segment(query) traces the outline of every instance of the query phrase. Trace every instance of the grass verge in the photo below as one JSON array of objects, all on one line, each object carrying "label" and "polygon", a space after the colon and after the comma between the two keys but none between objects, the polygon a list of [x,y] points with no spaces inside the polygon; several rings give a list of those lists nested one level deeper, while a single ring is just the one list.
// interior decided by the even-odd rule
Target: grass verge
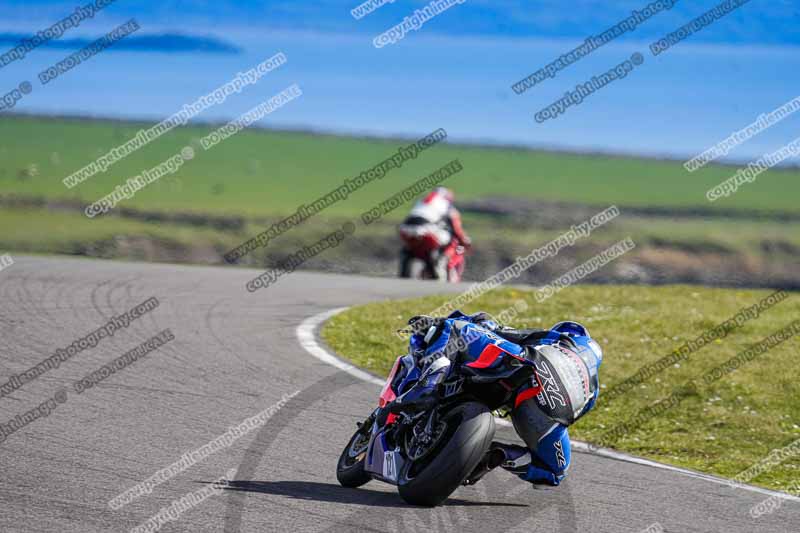
[{"label": "grass verge", "polygon": [[[800,187],[800,169],[769,170],[731,196],[709,204],[704,195],[707,190],[732,176],[738,168],[713,163],[691,174],[677,161],[596,154],[575,154],[504,147],[485,147],[444,143],[429,149],[381,179],[373,182],[327,210],[328,216],[355,216],[457,157],[465,169],[445,182],[457,192],[460,201],[500,194],[547,201],[566,201],[601,206],[652,206],[799,212],[796,200]],[[121,205],[142,209],[259,216],[288,214],[385,159],[410,141],[247,129],[209,151],[198,150],[196,157],[175,174],[158,181],[171,183],[173,187],[150,185]],[[104,196],[126,180],[158,164],[217,128],[209,126],[179,127],[70,190],[61,181],[111,149],[135,137],[140,129],[153,125],[135,122],[4,116],[0,118],[0,188],[6,194],[76,200],[84,204]],[[401,210],[389,216],[392,221],[404,216]]]},{"label": "grass verge", "polygon": [[[800,372],[800,337],[791,338],[709,386],[684,397],[680,404],[645,422],[618,440],[615,449],[730,479],[764,458],[774,449],[786,446],[800,438],[800,389],[796,378]],[[604,390],[636,372],[640,367],[670,353],[674,349],[764,298],[770,291],[715,289],[686,286],[649,287],[616,285],[574,286],[557,293],[543,305],[536,304],[533,291],[506,288],[495,290],[473,301],[462,311],[498,313],[520,299],[528,302],[528,310],[520,314],[513,326],[547,327],[566,318],[585,324],[606,354],[600,376]],[[787,299],[689,357],[626,394],[607,403],[601,392],[597,408],[570,429],[573,438],[598,442],[606,431],[669,395],[691,379],[696,378],[800,317],[800,298],[794,292]],[[450,299],[446,295],[407,300],[382,302],[355,307],[332,318],[323,328],[322,337],[336,352],[354,363],[380,375],[386,375],[396,356],[406,351],[405,343],[394,334],[410,316],[429,312]],[[800,456],[794,456],[756,477],[749,483],[784,491],[800,472]]]}]

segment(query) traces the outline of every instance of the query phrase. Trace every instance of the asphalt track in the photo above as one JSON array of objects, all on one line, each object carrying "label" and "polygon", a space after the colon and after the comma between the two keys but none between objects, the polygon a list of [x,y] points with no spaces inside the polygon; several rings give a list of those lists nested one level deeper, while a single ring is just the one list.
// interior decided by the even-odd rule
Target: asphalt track
[{"label": "asphalt track", "polygon": [[[251,270],[22,257],[15,257],[16,263],[0,273],[0,383],[34,365],[152,295],[161,305],[120,331],[0,399],[0,424],[37,406],[60,389],[68,389],[67,400],[50,413],[8,436],[0,445],[0,531],[51,532],[129,531],[176,500],[235,470],[231,486],[162,526],[162,532],[389,531],[638,532],[657,522],[668,532],[788,532],[800,530],[800,504],[788,501],[774,512],[754,520],[747,511],[767,496],[674,472],[585,453],[574,453],[569,480],[557,488],[537,490],[502,471],[490,474],[476,486],[457,490],[447,504],[434,510],[407,507],[389,485],[373,482],[356,491],[339,487],[335,478],[335,461],[355,426],[375,405],[377,387],[313,358],[299,343],[295,329],[307,318],[330,309],[370,301],[460,289],[426,283],[297,272],[251,295],[243,287],[257,272]],[[266,424],[117,510],[110,509],[107,501],[253,415],[295,394]],[[176,339],[81,394],[74,392],[73,383],[167,327]],[[496,438],[513,440],[513,431],[500,427]]]}]

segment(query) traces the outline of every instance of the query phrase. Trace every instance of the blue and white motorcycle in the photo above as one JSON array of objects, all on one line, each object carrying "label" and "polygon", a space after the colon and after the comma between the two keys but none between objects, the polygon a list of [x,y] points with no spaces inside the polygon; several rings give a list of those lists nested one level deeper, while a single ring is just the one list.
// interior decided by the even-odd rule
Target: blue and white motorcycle
[{"label": "blue and white motorcycle", "polygon": [[[341,454],[337,466],[337,479],[344,487],[358,487],[374,479],[396,485],[401,497],[410,504],[434,507],[446,500],[460,485],[469,483],[469,478],[489,449],[495,432],[494,412],[507,413],[522,401],[541,392],[546,370],[533,346],[545,335],[554,336],[566,349],[580,351],[568,331],[577,325],[589,339],[582,326],[573,322],[562,322],[549,331],[497,328],[490,334],[499,341],[486,346],[475,360],[464,364],[452,363],[458,358],[443,353],[420,360],[410,353],[396,359],[379,398],[379,405],[359,427]],[[527,348],[518,356],[502,349],[504,342]]]}]

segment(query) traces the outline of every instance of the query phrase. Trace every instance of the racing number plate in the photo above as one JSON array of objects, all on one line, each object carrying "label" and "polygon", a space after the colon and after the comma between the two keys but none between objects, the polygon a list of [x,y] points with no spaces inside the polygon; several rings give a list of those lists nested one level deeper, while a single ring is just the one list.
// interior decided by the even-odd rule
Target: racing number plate
[{"label": "racing number plate", "polygon": [[384,451],[383,470],[383,477],[392,481],[396,481],[397,477],[397,472],[395,460],[395,451]]}]

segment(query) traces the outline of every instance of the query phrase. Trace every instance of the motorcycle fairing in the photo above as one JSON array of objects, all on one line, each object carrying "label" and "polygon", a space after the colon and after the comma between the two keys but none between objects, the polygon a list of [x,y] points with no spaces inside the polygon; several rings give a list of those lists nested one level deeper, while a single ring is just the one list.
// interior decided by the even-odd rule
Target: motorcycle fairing
[{"label": "motorcycle fairing", "polygon": [[[413,356],[408,354],[397,358],[391,370],[379,397],[379,407],[382,408],[396,399],[410,388],[419,378],[420,371],[415,365]],[[387,425],[392,423],[396,420],[397,415],[393,413],[389,413],[386,422]]]},{"label": "motorcycle fairing", "polygon": [[389,374],[379,397],[379,407],[384,407],[396,398],[396,394],[392,387],[393,382],[400,368],[402,357],[398,357],[395,362]]},{"label": "motorcycle fairing", "polygon": [[391,484],[397,485],[397,475],[402,469],[405,463],[405,460],[399,450],[393,449],[389,449],[386,439],[386,429],[373,434],[369,444],[369,449],[364,467],[367,472],[380,479]]},{"label": "motorcycle fairing", "polygon": [[[385,393],[381,395],[381,402],[399,392],[391,401],[396,409],[410,408],[413,412],[415,406],[422,406],[421,402],[425,402],[434,398],[438,386],[446,377],[451,369],[450,361],[446,358],[440,358],[434,361],[421,373],[416,367],[406,372],[406,376],[400,379],[400,384],[396,386],[397,392],[393,389],[392,384],[405,361],[406,356],[397,359],[384,389]],[[387,441],[387,433],[391,428],[391,423],[397,419],[395,414],[390,412],[391,421],[387,417],[387,424],[379,430],[375,421],[365,463],[365,470],[389,483],[397,484],[397,475],[405,465],[405,459],[398,448],[391,449]],[[381,407],[385,407],[387,403],[382,403]]]}]

